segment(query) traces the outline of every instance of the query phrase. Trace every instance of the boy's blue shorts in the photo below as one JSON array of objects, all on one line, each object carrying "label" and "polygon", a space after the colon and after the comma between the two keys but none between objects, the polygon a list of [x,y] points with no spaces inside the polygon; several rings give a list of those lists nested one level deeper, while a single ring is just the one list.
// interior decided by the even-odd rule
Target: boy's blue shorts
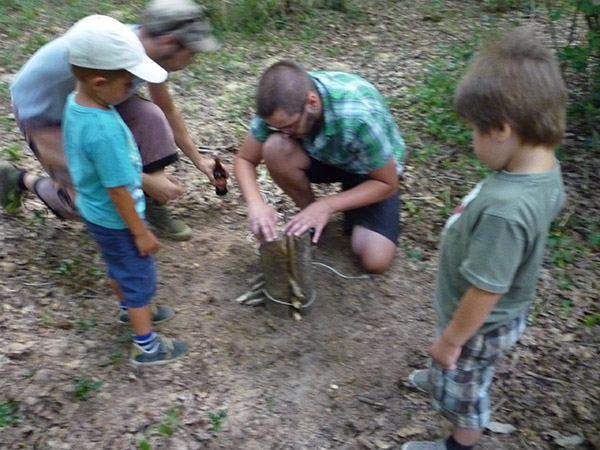
[{"label": "boy's blue shorts", "polygon": [[429,375],[430,394],[432,406],[455,426],[468,429],[483,429],[490,423],[490,407],[489,390],[498,360],[515,345],[518,339],[525,329],[526,321],[526,312],[522,315],[499,327],[485,334],[476,334],[463,346],[461,354],[457,362],[457,368],[453,370],[445,370],[430,360]]},{"label": "boy's blue shorts", "polygon": [[125,298],[125,305],[129,308],[139,308],[149,304],[156,292],[157,280],[157,274],[155,262],[152,256],[140,256],[132,235],[128,229],[111,229],[94,224],[84,219],[88,232],[99,245],[103,258],[107,265],[108,276],[117,282]]},{"label": "boy's blue shorts", "polygon": [[[379,202],[344,212],[344,232],[351,234],[353,227],[358,225],[382,235],[396,244],[401,230],[400,223],[400,196],[399,192]],[[370,179],[367,175],[363,175],[346,172],[334,166],[325,164],[311,157],[311,164],[306,173],[311,183],[326,183],[341,182],[343,191],[348,190]]]}]

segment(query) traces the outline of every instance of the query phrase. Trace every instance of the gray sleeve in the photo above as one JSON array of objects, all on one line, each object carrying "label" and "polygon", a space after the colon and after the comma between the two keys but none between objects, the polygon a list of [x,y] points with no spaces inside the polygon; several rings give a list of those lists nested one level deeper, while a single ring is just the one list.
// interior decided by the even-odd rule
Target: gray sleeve
[{"label": "gray sleeve", "polygon": [[514,276],[522,261],[527,244],[527,234],[524,228],[516,222],[494,215],[484,214],[473,232],[467,257],[459,269],[461,273],[473,286],[489,292],[501,294],[508,292],[512,284]]}]

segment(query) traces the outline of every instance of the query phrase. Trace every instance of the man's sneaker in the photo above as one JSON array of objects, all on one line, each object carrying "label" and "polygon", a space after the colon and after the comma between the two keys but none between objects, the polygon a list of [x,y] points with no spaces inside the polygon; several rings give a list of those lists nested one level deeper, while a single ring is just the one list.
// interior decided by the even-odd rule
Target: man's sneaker
[{"label": "man's sneaker", "polygon": [[405,443],[401,448],[401,450],[446,450],[445,440],[440,440],[438,441],[413,441]]},{"label": "man's sneaker", "polygon": [[6,209],[16,209],[19,205],[21,196],[23,192],[18,186],[18,181],[21,171],[10,164],[1,161],[0,166],[0,205]]},{"label": "man's sneaker", "polygon": [[144,352],[139,346],[134,343],[131,356],[131,361],[134,365],[141,366],[146,366],[161,365],[169,363],[181,358],[187,353],[188,347],[183,341],[171,339],[165,337],[157,336],[158,346],[155,351],[148,353]]},{"label": "man's sneaker", "polygon": [[[174,312],[169,306],[165,305],[157,305],[151,304],[151,319],[153,324],[158,324],[163,323],[173,318]],[[119,311],[118,319],[119,323],[123,323],[124,324],[129,323],[129,315],[127,311]]]},{"label": "man's sneaker", "polygon": [[408,378],[408,382],[414,387],[420,391],[425,393],[429,393],[430,389],[429,380],[429,369],[422,369],[418,370],[411,372]]},{"label": "man's sneaker", "polygon": [[188,241],[192,236],[192,231],[190,227],[180,220],[172,218],[165,205],[159,203],[149,197],[146,197],[146,217],[149,223],[157,229],[162,234],[171,239],[178,241]]}]

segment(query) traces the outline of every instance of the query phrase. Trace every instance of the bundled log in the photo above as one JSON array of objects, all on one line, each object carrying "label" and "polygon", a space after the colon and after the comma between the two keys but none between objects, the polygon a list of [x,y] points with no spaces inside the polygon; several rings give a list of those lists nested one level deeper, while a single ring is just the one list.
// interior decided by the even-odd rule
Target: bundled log
[{"label": "bundled log", "polygon": [[298,320],[302,317],[299,313],[307,311],[315,300],[312,275],[312,255],[309,232],[297,237],[285,236],[273,241],[261,243],[260,254],[263,271],[262,275],[253,280],[253,285],[251,289],[236,299],[239,303],[250,304],[256,304],[264,301],[267,308],[274,314],[281,316],[291,316]]}]

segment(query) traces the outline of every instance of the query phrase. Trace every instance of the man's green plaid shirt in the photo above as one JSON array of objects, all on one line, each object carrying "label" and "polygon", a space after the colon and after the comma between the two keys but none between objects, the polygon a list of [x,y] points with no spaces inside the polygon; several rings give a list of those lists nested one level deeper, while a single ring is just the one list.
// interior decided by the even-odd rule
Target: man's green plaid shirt
[{"label": "man's green plaid shirt", "polygon": [[[395,122],[381,95],[373,85],[357,75],[339,72],[309,72],[317,87],[323,104],[324,124],[315,136],[301,140],[303,146],[310,156],[323,163],[334,166],[351,173],[364,174],[384,166],[392,155],[396,160],[398,174],[402,172],[402,160],[405,149],[405,143]],[[272,131],[268,127],[265,121],[255,115],[251,124],[251,133],[259,141],[264,142]]]}]

